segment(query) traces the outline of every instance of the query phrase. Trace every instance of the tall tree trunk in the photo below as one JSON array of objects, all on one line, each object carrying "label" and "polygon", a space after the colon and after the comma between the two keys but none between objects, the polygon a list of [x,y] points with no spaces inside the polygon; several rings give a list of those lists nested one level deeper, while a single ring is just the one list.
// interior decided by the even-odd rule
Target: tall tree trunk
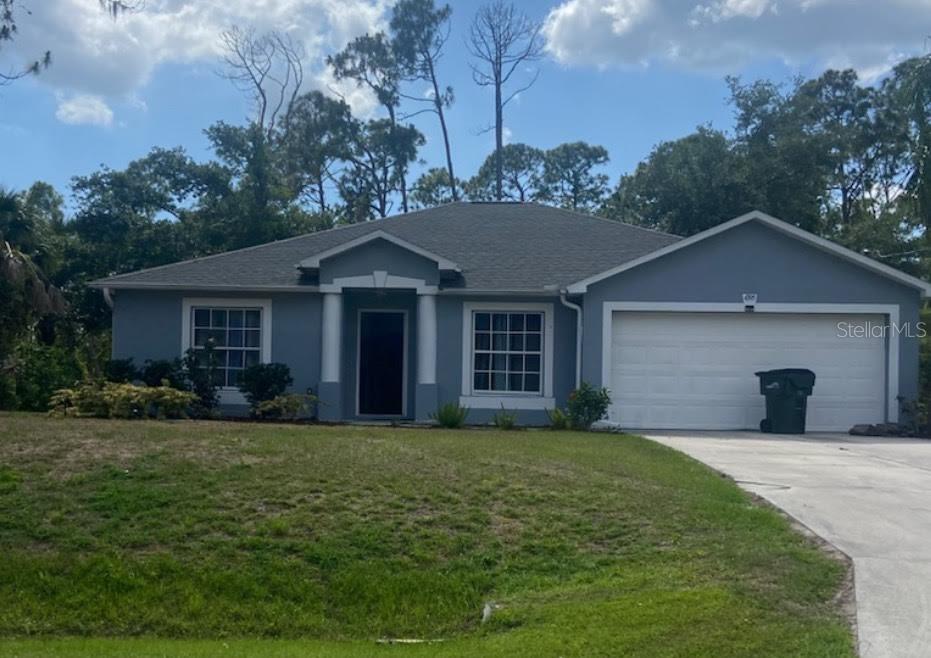
[{"label": "tall tree trunk", "polygon": [[402,209],[404,213],[408,213],[408,197],[406,185],[406,166],[399,167],[400,177],[400,189],[402,200]]},{"label": "tall tree trunk", "polygon": [[436,77],[432,60],[429,56],[424,59],[428,62],[430,76],[434,92],[434,102],[439,118],[444,141],[450,189],[453,201],[458,201],[458,194],[451,155],[451,150],[449,137],[443,107],[443,103]]},{"label": "tall tree trunk", "polygon": [[503,127],[502,88],[502,83],[500,75],[496,75],[495,84],[495,136],[496,140],[495,157],[495,179],[496,200],[501,201],[503,197],[503,161],[502,157],[503,137]]},{"label": "tall tree trunk", "polygon": [[[388,217],[389,203],[389,198],[391,190],[391,172],[389,167],[383,167],[381,183],[376,193],[378,206],[377,211],[381,219]],[[403,170],[402,172],[402,190],[403,188]]]},{"label": "tall tree trunk", "polygon": [[[408,213],[408,197],[406,183],[406,165],[396,165],[397,173],[399,180],[399,189],[402,199],[402,212]],[[392,133],[397,129],[396,113],[393,106],[386,105],[389,115],[390,122],[392,127]],[[387,216],[383,213],[382,217]]]},{"label": "tall tree trunk", "polygon": [[[408,205],[406,181],[406,166],[396,164],[395,167],[399,182],[399,190],[401,194],[402,204],[402,210],[404,213],[408,212]],[[395,108],[386,104],[392,129],[392,133],[396,132],[397,124]],[[382,214],[383,218],[387,214]]]},{"label": "tall tree trunk", "polygon": [[323,177],[321,176],[317,182],[317,196],[321,214],[325,214],[326,212],[325,190]]}]

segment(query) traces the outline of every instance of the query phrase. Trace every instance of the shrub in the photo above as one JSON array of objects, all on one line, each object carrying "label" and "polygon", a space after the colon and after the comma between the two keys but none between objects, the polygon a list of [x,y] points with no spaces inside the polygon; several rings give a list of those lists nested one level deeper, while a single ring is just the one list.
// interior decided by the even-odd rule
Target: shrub
[{"label": "shrub", "polygon": [[16,394],[16,385],[14,377],[12,373],[0,369],[0,409],[10,410],[14,410],[18,408],[19,404]]},{"label": "shrub", "polygon": [[191,392],[179,390],[170,386],[159,386],[155,387],[148,387],[149,414],[157,418],[187,418],[187,411],[195,401],[195,395]]},{"label": "shrub", "polygon": [[308,412],[313,404],[317,402],[316,396],[309,394],[281,394],[272,399],[259,402],[254,409],[254,414],[261,418],[283,418],[294,419],[303,412]]},{"label": "shrub", "polygon": [[194,414],[199,417],[211,415],[219,403],[217,376],[218,357],[215,351],[212,341],[208,341],[204,348],[197,350],[191,348],[187,350],[182,361],[183,374],[189,389],[196,397],[193,407]]},{"label": "shrub", "polygon": [[15,398],[19,409],[30,411],[44,411],[48,409],[51,396],[57,389],[73,385],[82,379],[81,369],[75,358],[74,351],[61,345],[45,345],[29,341],[20,344],[15,351],[10,370],[15,390]]},{"label": "shrub", "polygon": [[110,416],[109,407],[104,397],[103,386],[92,383],[85,383],[72,388],[60,389],[53,394],[50,400],[50,415],[76,417],[94,417],[105,418]]},{"label": "shrub", "polygon": [[[931,332],[927,332],[920,340],[919,345],[919,398],[925,400],[931,399]],[[924,307],[920,313],[920,321],[931,327],[931,307]]]},{"label": "shrub", "polygon": [[102,384],[87,382],[73,388],[57,390],[52,397],[50,414],[59,416],[80,417],[117,418],[129,419],[150,417],[161,418],[169,417],[173,418],[186,417],[186,411],[196,400],[195,394],[165,386],[149,387],[123,383],[106,382]]},{"label": "shrub", "polygon": [[139,374],[140,379],[147,385],[153,387],[163,385],[166,381],[168,386],[181,390],[187,390],[183,366],[181,360],[176,358],[169,360],[146,360],[144,365]]},{"label": "shrub", "polygon": [[551,429],[560,431],[569,429],[570,425],[570,421],[566,412],[558,408],[555,408],[551,410],[547,409],[545,410],[550,424]]},{"label": "shrub", "polygon": [[283,395],[287,389],[293,382],[288,365],[280,363],[269,363],[267,364],[258,364],[245,368],[240,375],[238,384],[239,390],[243,393],[253,410],[253,414],[257,414],[259,403],[271,401]]},{"label": "shrub", "polygon": [[107,361],[104,367],[104,375],[107,381],[119,383],[124,383],[131,382],[138,378],[139,372],[134,363],[132,358],[126,359],[111,359]]},{"label": "shrub", "polygon": [[610,394],[606,388],[594,388],[588,382],[583,382],[580,387],[570,393],[567,406],[567,412],[571,426],[576,429],[587,430],[596,422],[604,418],[611,401]]},{"label": "shrub", "polygon": [[435,414],[430,415],[441,427],[453,429],[460,428],[464,425],[470,409],[466,407],[462,407],[455,403],[450,402],[440,406]]},{"label": "shrub", "polygon": [[916,399],[909,399],[899,395],[897,398],[900,406],[900,414],[902,418],[901,424],[905,425],[913,436],[923,436],[928,432],[929,411],[928,407],[923,401]]},{"label": "shrub", "polygon": [[504,430],[511,430],[516,429],[517,413],[516,411],[512,412],[507,411],[502,404],[501,406],[501,410],[494,415],[493,419],[493,423],[497,429]]},{"label": "shrub", "polygon": [[104,408],[109,417],[127,419],[141,418],[146,416],[148,412],[149,402],[148,388],[131,384],[107,382],[101,387]]}]

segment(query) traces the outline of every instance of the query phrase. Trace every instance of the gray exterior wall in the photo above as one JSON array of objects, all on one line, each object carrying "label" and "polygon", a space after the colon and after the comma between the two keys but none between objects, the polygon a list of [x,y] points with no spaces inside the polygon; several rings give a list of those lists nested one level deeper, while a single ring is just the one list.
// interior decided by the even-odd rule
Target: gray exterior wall
[{"label": "gray exterior wall", "polygon": [[186,295],[176,292],[125,290],[118,290],[113,295],[112,324],[112,357],[116,359],[132,358],[139,367],[147,360],[173,359],[181,356],[182,298]]},{"label": "gray exterior wall", "polygon": [[114,358],[133,358],[138,367],[148,360],[173,359],[181,356],[182,324],[182,299],[188,297],[229,299],[232,303],[239,297],[270,299],[272,304],[271,361],[289,364],[294,382],[291,390],[302,393],[318,387],[320,370],[321,320],[321,297],[315,294],[299,293],[264,294],[259,292],[240,295],[221,294],[192,291],[169,291],[120,290],[114,293],[114,306],[112,316],[112,354]]},{"label": "gray exterior wall", "polygon": [[[465,297],[439,296],[437,306],[438,323],[437,404],[458,403],[462,387],[463,305],[466,301],[474,303],[489,302],[497,303],[512,302],[539,302],[552,303],[554,307],[554,381],[554,397],[557,406],[564,406],[569,393],[575,387],[575,349],[576,317],[575,312],[563,306],[557,297]],[[549,423],[544,410],[517,410],[517,422],[524,425],[543,425]],[[471,409],[467,422],[471,424],[482,424],[491,422],[492,418],[500,409]]]},{"label": "gray exterior wall", "polygon": [[[920,297],[919,292],[758,223],[750,222],[590,286],[584,300],[583,380],[602,385],[602,306],[605,301],[740,303],[743,293],[757,293],[761,303],[898,304],[900,311],[900,322],[914,325],[919,321]],[[906,397],[915,398],[918,390],[918,339],[901,336],[900,340],[899,393]]]},{"label": "gray exterior wall", "polygon": [[436,285],[439,281],[439,270],[435,262],[413,253],[386,240],[377,239],[336,255],[323,261],[320,268],[319,279],[321,283],[331,283],[336,278],[371,274],[376,270],[385,271],[393,275],[425,280],[427,285]]},{"label": "gray exterior wall", "polygon": [[[343,294],[343,353],[341,379],[338,397],[319,389],[321,359],[322,297],[315,293],[243,294],[238,297],[272,299],[272,360],[288,364],[294,379],[293,391],[302,393],[309,388],[322,393],[324,403],[337,406],[341,419],[358,419],[356,410],[358,313],[360,309],[396,309],[408,313],[408,338],[407,417],[426,421],[440,404],[460,401],[462,373],[462,315],[464,302],[551,302],[554,307],[554,394],[557,404],[562,406],[574,385],[575,359],[575,313],[560,304],[558,298],[523,297],[519,298],[437,296],[437,383],[435,387],[418,386],[416,382],[417,334],[417,297],[413,291],[376,291],[350,290]],[[182,302],[183,297],[205,297],[229,299],[232,304],[238,295],[182,291],[177,292],[121,290],[114,294],[112,354],[114,358],[133,358],[139,366],[147,359],[171,359],[181,356]],[[543,424],[547,422],[545,412],[536,410],[517,410],[520,424]],[[497,409],[472,409],[468,423],[481,424],[490,422]],[[229,413],[243,413],[243,408],[224,405],[223,410]]]}]

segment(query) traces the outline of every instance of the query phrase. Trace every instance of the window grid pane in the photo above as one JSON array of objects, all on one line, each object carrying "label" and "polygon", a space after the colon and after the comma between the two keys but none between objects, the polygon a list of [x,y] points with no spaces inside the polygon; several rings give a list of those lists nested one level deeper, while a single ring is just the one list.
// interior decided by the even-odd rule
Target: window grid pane
[{"label": "window grid pane", "polygon": [[209,338],[213,340],[217,363],[215,380],[219,386],[235,388],[238,384],[240,374],[244,368],[260,362],[261,338],[261,309],[237,308],[198,307],[192,310],[192,347],[201,352]]},{"label": "window grid pane", "polygon": [[524,313],[516,312],[476,312],[473,316],[473,389],[479,391],[541,393],[541,379],[543,314],[539,312]]}]

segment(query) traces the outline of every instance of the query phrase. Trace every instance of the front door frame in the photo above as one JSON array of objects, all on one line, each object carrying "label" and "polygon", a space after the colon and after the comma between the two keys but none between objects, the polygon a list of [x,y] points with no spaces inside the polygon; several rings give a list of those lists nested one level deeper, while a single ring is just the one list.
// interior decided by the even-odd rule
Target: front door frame
[{"label": "front door frame", "polygon": [[[356,352],[355,385],[355,409],[357,417],[372,418],[402,418],[407,416],[408,404],[408,353],[409,331],[409,314],[407,309],[377,308],[361,308],[357,310],[356,321]],[[362,315],[366,313],[397,314],[403,315],[402,362],[402,393],[401,414],[362,414],[360,406],[361,367],[361,349]]]}]

